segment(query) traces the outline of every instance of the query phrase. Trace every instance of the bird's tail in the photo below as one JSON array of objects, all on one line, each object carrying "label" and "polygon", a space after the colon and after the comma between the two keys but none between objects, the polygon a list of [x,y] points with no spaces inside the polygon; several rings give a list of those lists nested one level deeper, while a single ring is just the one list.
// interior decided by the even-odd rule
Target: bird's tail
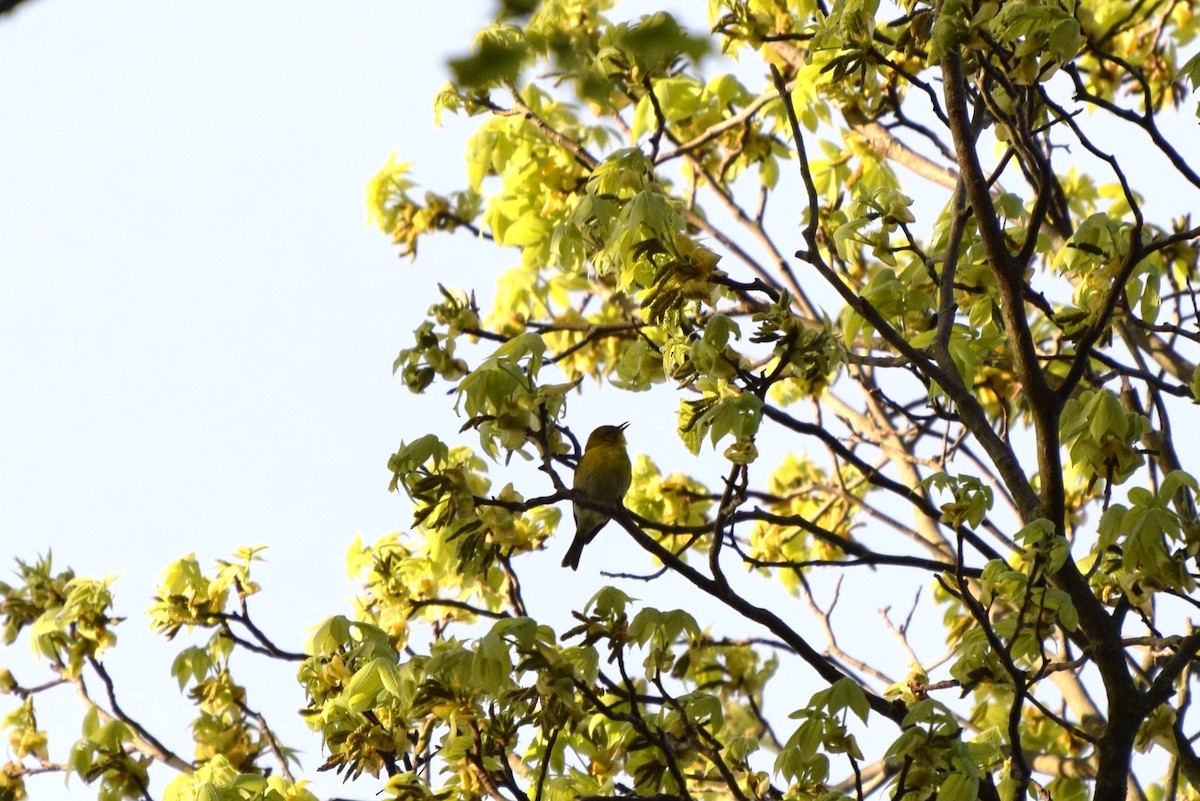
[{"label": "bird's tail", "polygon": [[574,571],[578,569],[584,546],[586,545],[586,539],[582,536],[576,536],[572,542],[561,563],[563,567],[567,567]]}]

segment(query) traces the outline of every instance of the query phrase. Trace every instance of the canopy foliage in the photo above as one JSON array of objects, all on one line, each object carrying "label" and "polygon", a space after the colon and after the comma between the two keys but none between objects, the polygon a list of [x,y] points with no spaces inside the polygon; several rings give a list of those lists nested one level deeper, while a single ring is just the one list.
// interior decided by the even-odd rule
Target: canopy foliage
[{"label": "canopy foliage", "polygon": [[[294,662],[309,703],[301,713],[325,743],[325,764],[377,798],[533,801],[623,797],[666,799],[1121,799],[1200,798],[1191,680],[1200,637],[1192,628],[1200,534],[1190,433],[1198,387],[1197,259],[1195,130],[1178,115],[1200,73],[1193,1],[915,0],[899,8],[863,0],[709,0],[707,32],[663,12],[624,20],[602,0],[509,1],[452,69],[435,110],[473,120],[463,188],[419,192],[410,165],[391,158],[367,186],[370,217],[408,257],[435,232],[489,240],[504,271],[492,287],[446,287],[394,364],[412,392],[448,389],[470,447],[415,428],[389,459],[393,489],[412,498],[412,529],[351,550],[351,568],[363,581],[356,608],[321,623],[302,653],[282,650],[252,622],[254,550],[206,572],[187,558],[168,569],[151,614],[160,632],[211,629],[209,642],[180,652],[175,677],[196,701],[195,753],[179,755],[121,710],[102,660],[115,639],[108,585],[32,563],[4,591],[5,642],[31,635],[49,667],[94,705],[66,764],[53,763],[34,711],[42,687],[0,675],[16,705],[5,718],[13,758],[0,776],[0,798],[20,798],[33,772],[76,771],[105,799],[144,798],[156,762],[178,771],[163,798],[310,798],[284,749],[228,668],[235,650]],[[526,602],[547,578],[536,553],[566,548],[560,513],[585,434],[574,422],[600,393],[675,393],[677,416],[661,421],[647,402],[629,430],[635,454],[633,488],[603,538],[621,542],[623,571],[606,588],[587,552],[578,579],[596,584],[569,631],[549,627],[563,610]],[[638,440],[671,429],[698,459],[662,467],[637,451]],[[688,608],[658,608],[634,596],[661,587]],[[110,691],[89,697],[82,679],[93,672]]]}]

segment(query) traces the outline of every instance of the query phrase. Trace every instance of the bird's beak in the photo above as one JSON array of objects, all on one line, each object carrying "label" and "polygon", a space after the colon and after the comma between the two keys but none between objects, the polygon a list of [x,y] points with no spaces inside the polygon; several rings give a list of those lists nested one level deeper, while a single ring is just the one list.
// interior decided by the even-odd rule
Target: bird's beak
[{"label": "bird's beak", "polygon": [[629,422],[625,422],[621,424],[616,427],[622,432],[624,432],[629,425]]}]

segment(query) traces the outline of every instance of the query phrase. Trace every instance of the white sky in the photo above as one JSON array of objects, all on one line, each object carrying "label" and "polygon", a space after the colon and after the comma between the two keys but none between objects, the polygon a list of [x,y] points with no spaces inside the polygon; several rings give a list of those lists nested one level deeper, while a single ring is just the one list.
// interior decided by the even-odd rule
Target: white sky
[{"label": "white sky", "polygon": [[[52,546],[58,565],[93,577],[119,573],[117,613],[128,617],[112,660],[131,712],[163,721],[187,712],[166,670],[174,648],[143,633],[156,574],[172,560],[194,550],[205,567],[242,544],[271,544],[260,578],[269,589],[257,611],[266,628],[297,649],[309,625],[345,607],[344,553],[356,532],[368,541],[409,524],[407,499],[387,493],[386,457],[399,442],[423,434],[421,405],[391,374],[391,363],[433,298],[436,252],[423,270],[398,261],[385,237],[364,226],[363,185],[395,147],[430,184],[460,182],[463,133],[435,133],[430,100],[446,79],[444,53],[466,49],[492,4],[464,1],[452,15],[436,3],[87,3],[39,0],[0,20],[0,504],[0,581],[11,578],[12,556],[31,560]],[[287,693],[273,708],[289,717],[302,702],[291,665],[276,672]],[[0,655],[26,683],[41,680],[26,666],[24,641]],[[51,777],[31,786],[36,799],[74,797]],[[74,714],[54,730],[57,759],[78,730]],[[309,772],[321,761],[314,744],[287,738],[305,749]],[[190,757],[187,731],[171,731],[167,740]],[[78,703],[61,691],[48,708],[73,712]],[[424,407],[446,409],[444,397]]]},{"label": "white sky", "polygon": [[[449,117],[443,130],[433,126],[432,99],[446,81],[445,57],[465,50],[494,7],[491,2],[360,2],[335,4],[267,2],[168,3],[134,0],[99,4],[34,0],[0,21],[0,578],[11,582],[14,556],[29,562],[52,547],[57,566],[95,577],[115,574],[120,644],[107,658],[126,709],[189,758],[191,738],[178,725],[193,714],[167,671],[178,647],[148,634],[145,615],[159,570],[192,551],[205,568],[243,544],[271,545],[256,576],[267,588],[251,611],[283,647],[300,650],[308,628],[332,613],[346,613],[354,585],[344,577],[345,552],[356,533],[368,542],[410,524],[408,499],[387,492],[386,459],[397,444],[433,430],[452,440],[460,424],[441,390],[417,399],[391,373],[392,362],[436,296],[435,284],[488,287],[513,258],[446,236],[424,242],[417,266],[398,261],[387,238],[365,226],[364,185],[394,148],[429,189],[463,185],[462,152],[473,121]],[[302,759],[319,792],[364,795],[314,771],[323,758],[293,713],[304,703],[291,666],[238,657],[234,670]],[[38,699],[54,758],[63,760],[83,710],[71,693],[60,689]],[[27,686],[44,680],[23,638],[0,657]],[[80,796],[82,783],[49,777],[30,782],[33,797],[47,801]],[[572,423],[585,432],[614,412],[593,398],[579,404]],[[589,595],[601,582],[594,564],[589,584],[573,588]],[[560,550],[536,557],[557,568]],[[0,696],[0,715],[16,701]]]},{"label": "white sky", "polygon": [[[0,22],[0,153],[3,368],[4,492],[13,502],[0,506],[6,541],[29,548],[71,547],[70,562],[89,572],[116,569],[132,548],[158,561],[195,546],[218,553],[249,536],[276,540],[279,532],[315,548],[333,531],[382,530],[394,524],[395,499],[379,493],[381,460],[405,426],[396,408],[411,401],[389,369],[429,299],[421,273],[396,260],[386,239],[364,226],[363,185],[393,147],[435,172],[439,163],[461,164],[461,139],[434,135],[429,99],[445,80],[438,52],[468,39],[481,14],[434,20],[416,4],[366,3],[303,13],[284,3],[183,5],[129,2],[94,8],[43,0]],[[98,522],[119,522],[100,536]]]}]

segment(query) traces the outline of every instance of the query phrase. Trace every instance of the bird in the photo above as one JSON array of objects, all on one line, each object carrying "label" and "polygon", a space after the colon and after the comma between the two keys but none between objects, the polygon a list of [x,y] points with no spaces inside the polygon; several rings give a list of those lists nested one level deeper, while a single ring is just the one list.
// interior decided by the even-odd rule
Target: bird
[{"label": "bird", "polygon": [[[626,448],[624,433],[628,423],[617,425],[604,425],[597,428],[590,434],[583,454],[575,470],[573,489],[594,502],[615,506],[621,505],[632,480],[632,467]],[[587,508],[576,502],[573,507],[576,530],[575,536],[562,562],[562,566],[577,570],[584,546],[591,542],[610,519],[608,513]]]}]

